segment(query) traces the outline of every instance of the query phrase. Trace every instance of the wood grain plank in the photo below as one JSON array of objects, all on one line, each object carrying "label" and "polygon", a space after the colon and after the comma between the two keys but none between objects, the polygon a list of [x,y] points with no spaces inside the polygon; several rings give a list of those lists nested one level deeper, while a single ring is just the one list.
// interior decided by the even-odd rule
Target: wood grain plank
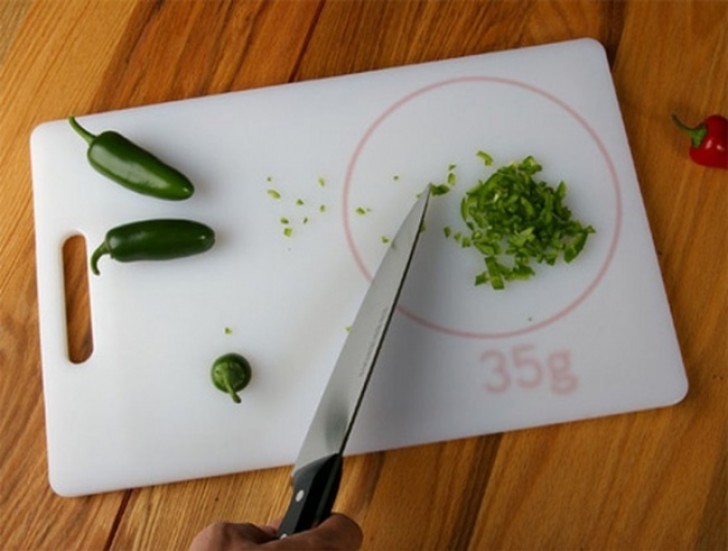
[{"label": "wood grain plank", "polygon": [[0,66],[3,62],[14,40],[19,27],[22,22],[31,3],[31,0],[13,0],[0,3]]},{"label": "wood grain plank", "polygon": [[[340,500],[337,504],[340,510],[353,516],[362,524],[365,535],[365,549],[421,550],[426,549],[465,549],[475,528],[483,491],[489,484],[493,465],[498,455],[500,436],[465,439],[445,443],[403,449],[376,454],[381,465],[364,471],[364,477],[343,478]],[[362,492],[369,496],[365,507],[352,507]],[[363,457],[354,459],[362,462],[367,460]]]},{"label": "wood grain plank", "polygon": [[303,80],[462,56],[582,37],[596,38],[604,44],[611,60],[615,55],[623,23],[624,2],[550,1],[488,2],[484,1],[446,2],[435,0],[416,0],[401,2],[328,2],[321,14],[320,32],[315,31],[296,80]]},{"label": "wood grain plank", "polygon": [[[694,476],[685,471],[701,451],[695,448],[687,454],[683,448],[683,438],[692,431],[683,420],[686,408],[674,408],[552,427],[504,436],[491,484],[485,496],[471,548],[521,549],[537,543],[541,549],[683,549],[692,547],[694,534],[686,533],[686,526],[692,526],[703,507],[697,506],[704,497],[694,485],[702,478],[711,479],[712,472]],[[675,526],[663,524],[664,515],[674,516],[679,510],[684,522]],[[701,437],[715,437],[708,429]]]},{"label": "wood grain plank", "polygon": [[454,2],[420,1],[390,2],[374,1],[370,2],[327,2],[322,12],[319,24],[313,35],[295,80],[303,80],[364,71],[447,58],[509,47],[516,44],[526,15],[531,9],[531,2]]},{"label": "wood grain plank", "polygon": [[255,472],[140,489],[132,491],[130,501],[110,549],[114,550],[173,549],[186,549],[196,534],[208,524],[221,520],[244,522],[269,523],[276,519],[287,501],[289,469],[269,469]]},{"label": "wood grain plank", "polygon": [[[4,414],[0,419],[0,432],[3,442],[0,448],[0,477],[3,487],[0,497],[0,541],[5,549],[103,548],[119,507],[122,495],[116,494],[69,500],[54,495],[48,484],[38,337],[32,209],[29,163],[28,137],[32,128],[41,121],[64,116],[76,107],[80,98],[92,90],[103,71],[103,59],[96,51],[112,46],[123,29],[127,6],[119,3],[100,13],[83,2],[36,2],[27,9],[23,3],[15,5],[16,32],[0,64],[0,173],[4,198],[0,205],[0,253],[2,260],[0,283],[0,368],[2,372],[0,394]],[[75,31],[82,27],[84,31],[82,36]]]},{"label": "wood grain plank", "polygon": [[[728,453],[728,347],[725,340],[725,329],[728,325],[728,272],[725,268],[726,249],[725,236],[728,232],[728,196],[725,192],[726,172],[694,165],[687,156],[688,143],[668,118],[672,111],[697,122],[711,112],[727,113],[728,87],[709,83],[728,82],[728,4],[719,2],[671,4],[667,11],[651,3],[640,3],[630,7],[631,15],[622,44],[626,51],[637,52],[646,41],[652,45],[649,55],[620,55],[615,65],[615,77],[623,91],[626,121],[647,210],[681,346],[691,387],[675,425],[674,477],[665,481],[661,491],[663,501],[646,524],[646,530],[634,538],[643,545],[690,546],[708,542],[715,549],[728,548],[728,489],[725,472]],[[671,40],[658,39],[669,34]],[[643,86],[651,91],[646,96]]]},{"label": "wood grain plank", "polygon": [[529,14],[520,43],[546,43],[581,37],[589,37],[597,39],[605,47],[610,63],[615,58],[623,28],[625,11],[629,2],[595,2],[588,0],[584,1],[543,1],[535,2]]},{"label": "wood grain plank", "polygon": [[293,68],[291,64],[303,47],[311,23],[316,17],[321,4],[318,0],[276,1],[259,0],[242,2],[229,0],[222,2],[168,2],[160,4],[139,2],[121,44],[109,64],[104,84],[97,95],[92,110],[99,111],[194,97],[288,82]]}]

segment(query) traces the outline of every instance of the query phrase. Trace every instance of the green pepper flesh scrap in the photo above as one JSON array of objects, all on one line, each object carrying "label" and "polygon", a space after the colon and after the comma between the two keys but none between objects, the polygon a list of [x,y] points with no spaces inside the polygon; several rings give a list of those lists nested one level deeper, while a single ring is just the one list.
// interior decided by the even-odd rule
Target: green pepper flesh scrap
[{"label": "green pepper flesh scrap", "polygon": [[230,395],[235,403],[240,403],[241,400],[237,393],[241,391],[249,384],[252,377],[252,369],[247,359],[241,355],[236,353],[228,353],[216,359],[213,364],[211,370],[211,377],[213,384],[217,389]]},{"label": "green pepper flesh scrap", "polygon": [[431,189],[431,195],[434,196],[439,196],[444,195],[450,191],[450,186],[446,184],[442,184],[434,185],[434,183]]},{"label": "green pepper flesh scrap", "polygon": [[105,131],[97,135],[93,134],[80,125],[74,117],[69,117],[68,121],[72,128],[88,143],[87,158],[91,166],[97,171],[113,181],[137,193],[168,200],[185,200],[194,194],[194,186],[185,175],[115,131]]}]

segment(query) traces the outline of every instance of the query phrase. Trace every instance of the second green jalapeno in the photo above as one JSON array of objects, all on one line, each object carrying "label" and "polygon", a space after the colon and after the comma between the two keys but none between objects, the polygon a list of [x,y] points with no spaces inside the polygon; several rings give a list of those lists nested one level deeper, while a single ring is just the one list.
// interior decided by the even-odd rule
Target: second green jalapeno
[{"label": "second green jalapeno", "polygon": [[75,131],[89,143],[87,157],[92,167],[102,174],[125,187],[139,193],[167,200],[183,200],[188,198],[194,193],[194,186],[185,175],[115,131],[104,131],[96,136],[81,126],[72,116],[67,119]]},{"label": "second green jalapeno", "polygon": [[129,223],[113,228],[107,232],[104,240],[92,254],[90,265],[93,273],[99,276],[98,262],[101,257],[107,254],[117,261],[126,262],[141,260],[163,260],[183,257],[201,253],[207,251],[214,245],[215,237],[214,231],[204,224],[184,219],[153,219]]}]

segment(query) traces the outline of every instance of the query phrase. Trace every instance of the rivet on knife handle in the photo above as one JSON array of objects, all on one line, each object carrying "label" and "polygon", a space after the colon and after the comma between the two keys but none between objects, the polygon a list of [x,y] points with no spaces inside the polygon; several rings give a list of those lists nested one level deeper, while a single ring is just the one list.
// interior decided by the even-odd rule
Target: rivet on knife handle
[{"label": "rivet on knife handle", "polygon": [[278,531],[278,537],[282,538],[314,527],[330,515],[340,482],[342,469],[342,456],[337,453],[332,455],[322,458],[302,467],[293,477],[293,495],[285,516],[282,521]]}]

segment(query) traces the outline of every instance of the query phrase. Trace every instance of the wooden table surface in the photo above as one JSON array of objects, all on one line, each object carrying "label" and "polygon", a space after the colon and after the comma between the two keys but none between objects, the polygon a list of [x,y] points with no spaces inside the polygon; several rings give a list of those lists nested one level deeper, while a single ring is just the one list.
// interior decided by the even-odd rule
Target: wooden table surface
[{"label": "wooden table surface", "polygon": [[364,550],[506,549],[725,550],[728,546],[728,357],[726,339],[728,324],[728,172],[696,166],[687,157],[688,140],[669,121],[672,110],[694,123],[713,112],[728,114],[728,2],[466,1],[284,1],[0,0],[0,253],[0,405],[0,549],[65,550],[185,549],[200,528],[219,518],[264,523],[281,516],[288,498],[288,467],[71,499],[54,496],[48,485],[36,294],[32,198],[28,143],[30,130],[39,122],[68,116],[499,50],[587,36],[601,41],[606,47],[690,383],[687,399],[670,408],[349,458],[336,508],[358,519],[365,532]]}]

